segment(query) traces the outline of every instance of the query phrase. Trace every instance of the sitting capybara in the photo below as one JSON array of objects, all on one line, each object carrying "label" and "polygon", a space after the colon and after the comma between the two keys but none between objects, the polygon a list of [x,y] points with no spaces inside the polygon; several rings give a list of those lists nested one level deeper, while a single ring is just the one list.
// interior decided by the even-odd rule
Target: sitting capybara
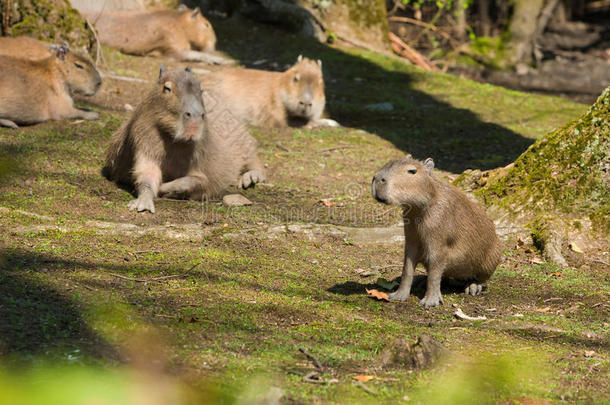
[{"label": "sitting capybara", "polygon": [[483,210],[455,187],[439,180],[433,174],[434,162],[430,158],[422,163],[408,155],[404,159],[388,162],[374,177],[372,183],[372,194],[375,199],[386,204],[399,205],[403,207],[403,213],[405,237],[405,256],[401,282],[397,290],[388,296],[393,300],[405,301],[410,294],[415,268],[419,262],[424,265],[428,274],[425,297],[419,302],[426,307],[436,306],[443,302],[440,287],[442,276],[467,282],[465,292],[474,295],[480,294],[482,288],[481,284],[490,278],[501,260],[502,254],[500,243],[496,234],[494,225]]},{"label": "sitting capybara", "polygon": [[208,53],[215,50],[216,42],[216,36],[211,24],[201,13],[199,8],[192,9],[182,6],[175,10],[166,9],[156,10],[141,10],[106,12],[82,12],[96,28],[101,43],[127,54],[139,56],[166,56],[182,61],[192,61],[219,64],[228,63],[227,59]]},{"label": "sitting capybara", "polygon": [[338,126],[335,121],[321,118],[325,107],[324,81],[321,68],[322,64],[320,60],[315,61],[299,56],[296,64],[284,72],[274,72],[241,68],[232,68],[222,70],[201,76],[203,90],[213,99],[221,103],[237,118],[251,125],[270,127],[285,127],[289,125],[304,125],[315,126],[319,125]]},{"label": "sitting capybara", "polygon": [[15,128],[20,124],[30,125],[49,120],[80,118],[90,120],[100,118],[97,113],[78,109],[73,106],[72,95],[77,94],[88,96],[94,95],[101,85],[101,76],[89,59],[71,52],[65,45],[57,46],[52,45],[53,54],[44,59],[36,60],[24,60],[0,55],[0,115],[0,125]]},{"label": "sitting capybara", "polygon": [[209,117],[205,109],[199,82],[190,70],[165,72],[162,66],[158,83],[135,109],[130,119],[113,134],[107,154],[106,163],[103,172],[106,177],[124,184],[136,186],[137,198],[129,203],[128,207],[139,212],[146,211],[155,212],[154,199],[158,195],[176,198],[202,199],[218,195],[231,185],[247,188],[265,179],[265,174],[257,155],[257,141],[246,132],[234,131],[226,125],[208,125],[209,119],[222,119],[222,117]]}]

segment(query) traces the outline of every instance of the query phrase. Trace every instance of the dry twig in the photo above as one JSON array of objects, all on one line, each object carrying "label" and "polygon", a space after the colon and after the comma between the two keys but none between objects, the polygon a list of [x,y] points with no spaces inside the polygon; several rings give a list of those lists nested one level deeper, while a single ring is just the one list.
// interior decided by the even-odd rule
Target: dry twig
[{"label": "dry twig", "polygon": [[321,370],[324,368],[323,367],[316,357],[315,357],[311,354],[306,350],[306,349],[302,348],[297,349],[306,356],[313,364],[316,368]]}]

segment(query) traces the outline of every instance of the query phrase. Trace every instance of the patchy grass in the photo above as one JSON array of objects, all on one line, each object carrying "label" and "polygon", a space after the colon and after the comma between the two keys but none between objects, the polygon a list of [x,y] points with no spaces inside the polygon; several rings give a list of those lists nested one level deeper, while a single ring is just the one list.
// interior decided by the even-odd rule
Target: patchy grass
[{"label": "patchy grass", "polygon": [[[150,381],[168,395],[186,382],[190,395],[208,402],[243,403],[276,385],[284,390],[286,402],[368,403],[414,401],[441,403],[437,393],[444,389],[453,404],[476,395],[478,404],[534,398],[599,403],[608,398],[608,267],[583,257],[570,270],[530,263],[535,254],[523,247],[507,247],[506,259],[481,297],[466,297],[450,285],[444,286],[445,306],[426,311],[417,305],[421,289],[404,304],[382,303],[365,298],[364,289],[374,287],[376,277],[361,277],[356,270],[380,267],[380,274],[391,281],[398,275],[403,250],[399,244],[357,245],[334,233],[270,232],[285,225],[312,223],[364,227],[397,224],[400,211],[371,202],[368,189],[371,176],[388,160],[408,152],[420,158],[432,156],[446,179],[468,168],[489,169],[512,161],[537,137],[579,115],[586,107],[555,98],[520,93],[442,75],[424,73],[396,59],[364,51],[325,47],[258,25],[217,21],[221,49],[247,66],[261,58],[281,65],[293,62],[299,53],[324,60],[329,114],[348,127],[339,129],[254,131],[269,172],[269,182],[244,193],[255,206],[228,210],[217,202],[158,201],[156,215],[131,213],[125,206],[131,196],[99,175],[109,136],[128,115],[122,111],[125,103],[134,105],[145,84],[106,79],[101,95],[81,102],[101,112],[101,120],[93,122],[51,122],[15,131],[0,129],[0,154],[2,181],[0,185],[0,355],[6,370],[42,363],[68,367],[48,378],[45,369],[25,373],[25,378],[42,378],[57,386],[71,377],[93,386],[91,393],[112,385],[117,393],[145,384],[140,379],[127,388],[132,370],[157,370]],[[456,357],[431,371],[380,368],[377,358],[389,342],[399,337],[413,340],[425,332],[453,351]],[[130,58],[106,49],[109,67],[117,73],[154,81],[159,61],[151,58]],[[315,368],[298,350],[302,346],[323,362],[325,384],[304,383],[302,376]],[[379,378],[365,384],[378,393],[372,396],[353,384],[353,375],[372,374]],[[453,320],[454,305],[473,315],[487,315],[486,321],[468,322]],[[34,391],[25,384],[7,384],[18,391],[51,398],[40,384]],[[391,102],[395,110],[382,113],[366,110],[367,103]],[[321,198],[332,198],[331,209],[318,203]],[[97,383],[88,370],[97,370],[102,377]]]}]

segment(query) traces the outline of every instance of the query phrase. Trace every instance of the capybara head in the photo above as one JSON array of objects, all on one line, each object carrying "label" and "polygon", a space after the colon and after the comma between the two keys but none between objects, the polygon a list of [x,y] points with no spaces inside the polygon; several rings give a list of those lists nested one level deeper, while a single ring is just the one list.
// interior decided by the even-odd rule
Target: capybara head
[{"label": "capybara head", "polygon": [[57,65],[67,84],[71,94],[79,94],[87,96],[91,96],[95,94],[101,86],[102,80],[99,73],[92,62],[86,57],[70,51],[66,43],[62,45],[52,45],[51,49],[54,53],[57,61]]},{"label": "capybara head", "polygon": [[169,113],[168,117],[158,117],[163,125],[170,126],[174,135],[174,140],[179,141],[198,141],[205,135],[206,129],[205,110],[199,81],[189,68],[182,70],[175,70],[166,72],[163,64],[160,70],[158,84],[158,89],[163,106],[163,110]]},{"label": "capybara head", "polygon": [[425,208],[435,196],[436,190],[432,176],[434,165],[433,159],[429,158],[422,162],[412,158],[410,154],[403,159],[391,161],[384,165],[374,177],[372,181],[372,194],[375,199],[386,204]]},{"label": "capybara head", "polygon": [[310,119],[314,117],[320,117],[324,109],[325,104],[324,83],[321,67],[323,63],[319,60],[315,61],[299,56],[296,64],[283,73],[284,79],[282,89],[282,97],[285,108],[290,116]]},{"label": "capybara head", "polygon": [[181,14],[181,23],[191,47],[195,50],[200,51],[214,51],[216,44],[216,36],[211,24],[202,14],[199,8],[191,9],[185,6],[182,6],[178,9]]}]

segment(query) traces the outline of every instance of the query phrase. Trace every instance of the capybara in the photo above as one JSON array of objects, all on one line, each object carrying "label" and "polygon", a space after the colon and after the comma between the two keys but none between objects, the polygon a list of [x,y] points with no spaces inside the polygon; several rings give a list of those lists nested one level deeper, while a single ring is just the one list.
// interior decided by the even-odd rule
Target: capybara
[{"label": "capybara", "polygon": [[425,297],[419,302],[426,307],[436,306],[443,303],[440,287],[442,278],[446,277],[467,282],[465,292],[474,295],[480,294],[482,288],[481,284],[490,278],[501,260],[502,254],[501,246],[493,223],[482,209],[457,188],[438,179],[433,175],[434,161],[429,158],[423,162],[417,161],[408,154],[405,158],[388,162],[374,177],[372,183],[372,196],[382,203],[402,206],[403,212],[405,239],[405,255],[401,282],[397,290],[389,295],[391,300],[405,301],[410,294],[415,268],[419,262],[424,265],[428,273]]},{"label": "capybara", "polygon": [[91,120],[99,118],[98,113],[78,109],[73,106],[72,96],[76,94],[91,96],[95,94],[101,85],[102,81],[99,73],[88,58],[71,52],[65,45],[59,46],[51,45],[53,52],[45,59],[33,60],[19,59],[0,55],[0,121],[0,125],[17,129],[17,124],[29,125],[51,120],[79,118]]},{"label": "capybara", "polygon": [[246,188],[264,180],[265,174],[257,155],[257,142],[247,132],[231,131],[225,126],[209,125],[209,120],[219,117],[209,117],[206,111],[199,82],[190,69],[165,72],[162,66],[158,82],[134,111],[130,119],[121,126],[112,136],[103,173],[110,179],[135,187],[137,198],[129,203],[128,207],[139,212],[146,211],[155,212],[154,199],[159,195],[175,198],[202,199],[216,196],[232,185]]},{"label": "capybara", "polygon": [[285,127],[289,125],[306,125],[315,126],[320,125],[339,126],[335,121],[321,119],[325,106],[324,81],[321,68],[323,63],[319,60],[315,61],[299,56],[297,62],[285,72],[273,72],[253,69],[237,68],[229,68],[201,76],[203,90],[212,98],[224,104],[235,117],[251,125],[269,127]]},{"label": "capybara", "polygon": [[214,64],[229,63],[227,59],[210,53],[215,50],[216,42],[216,36],[211,24],[201,13],[199,8],[192,9],[182,6],[175,10],[166,9],[148,10],[138,10],[107,12],[82,12],[95,27],[101,43],[127,54],[139,56],[162,56],[169,57],[182,61],[193,61]]}]

